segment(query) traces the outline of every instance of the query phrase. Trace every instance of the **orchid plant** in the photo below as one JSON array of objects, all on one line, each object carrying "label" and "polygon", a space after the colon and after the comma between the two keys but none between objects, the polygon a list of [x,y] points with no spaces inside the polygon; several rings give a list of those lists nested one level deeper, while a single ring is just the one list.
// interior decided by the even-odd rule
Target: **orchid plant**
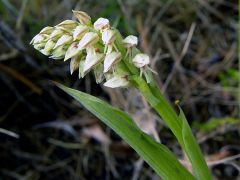
[{"label": "orchid plant", "polygon": [[78,69],[79,78],[83,78],[88,72],[93,71],[97,83],[103,83],[104,86],[111,88],[117,88],[121,87],[130,88],[137,88],[151,106],[160,116],[176,137],[184,152],[187,156],[191,164],[192,171],[190,172],[181,164],[175,155],[165,146],[157,142],[151,137],[143,132],[135,123],[128,114],[120,110],[95,97],[79,91],[57,84],[62,89],[78,101],[90,111],[122,137],[155,171],[161,178],[170,180],[179,179],[187,179],[210,180],[211,176],[205,160],[188,124],[183,112],[179,106],[179,114],[176,113],[159,89],[153,77],[154,70],[149,67],[150,61],[150,57],[142,52],[137,48],[138,40],[137,36],[129,35],[124,39],[116,28],[111,27],[109,20],[101,17],[92,24],[91,18],[87,13],[80,11],[72,11],[78,21],[66,20],[53,27],[48,26],[44,28],[34,37],[30,43],[36,49],[45,55],[53,59],[64,59],[64,61],[70,60],[70,70],[71,74]]}]

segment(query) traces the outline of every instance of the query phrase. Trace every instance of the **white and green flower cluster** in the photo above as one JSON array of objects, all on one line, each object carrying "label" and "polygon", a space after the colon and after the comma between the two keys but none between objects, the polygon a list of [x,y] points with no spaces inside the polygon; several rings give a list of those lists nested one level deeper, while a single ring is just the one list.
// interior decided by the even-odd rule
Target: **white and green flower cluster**
[{"label": "white and green flower cluster", "polygon": [[[123,66],[133,66],[141,76],[144,74],[148,82],[147,74],[150,69],[148,66],[150,59],[148,55],[137,52],[138,53],[133,53],[134,48],[138,45],[138,38],[132,35],[128,36],[124,39],[117,38],[119,34],[117,30],[111,27],[108,19],[100,18],[92,24],[90,16],[84,12],[80,11],[73,11],[74,16],[77,18],[79,22],[71,20],[66,20],[59,24],[53,27],[45,27],[34,37],[30,43],[38,50],[45,55],[55,59],[64,59],[64,61],[70,60],[70,69],[71,75],[75,70],[79,70],[79,78],[83,78],[89,71],[93,70],[97,83],[100,83],[105,80],[104,85],[112,88],[129,86],[128,76],[132,74],[127,69],[129,68],[122,68]],[[117,44],[124,48],[124,52],[120,50]],[[124,64],[127,60],[128,65]]]}]

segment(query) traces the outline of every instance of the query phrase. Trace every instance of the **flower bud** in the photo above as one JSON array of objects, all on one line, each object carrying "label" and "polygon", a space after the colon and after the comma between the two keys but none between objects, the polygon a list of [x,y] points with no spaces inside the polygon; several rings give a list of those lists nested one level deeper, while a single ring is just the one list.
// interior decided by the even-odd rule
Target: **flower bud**
[{"label": "flower bud", "polygon": [[83,73],[84,71],[84,73],[91,69],[93,67],[97,65],[103,60],[104,54],[98,53],[94,53],[96,54],[87,54],[86,59],[84,65]]},{"label": "flower bud", "polygon": [[79,50],[78,45],[78,43],[77,42],[73,42],[69,47],[66,52],[64,60],[65,61],[75,56],[76,56],[81,53],[81,50]]},{"label": "flower bud", "polygon": [[60,36],[64,34],[64,31],[59,29],[56,29],[51,33],[49,38],[53,40],[57,40]]},{"label": "flower bud", "polygon": [[128,48],[135,47],[138,43],[138,38],[136,36],[130,35],[128,36],[122,41],[125,47]]},{"label": "flower bud", "polygon": [[72,10],[72,11],[74,15],[78,20],[81,24],[87,25],[91,23],[91,17],[86,13],[82,11],[78,11]]},{"label": "flower bud", "polygon": [[104,61],[104,73],[108,72],[111,67],[115,65],[115,64],[121,60],[121,56],[122,57],[120,52],[112,52],[108,54],[107,54]]},{"label": "flower bud", "polygon": [[52,55],[51,57],[50,55],[50,58],[55,59],[63,59],[66,52],[68,46],[64,45],[66,46],[63,45],[61,46],[60,46],[53,50]]},{"label": "flower bud", "polygon": [[108,29],[110,28],[109,20],[105,18],[101,18],[103,17],[99,18],[94,24],[94,28],[97,30],[101,30]]},{"label": "flower bud", "polygon": [[73,74],[73,72],[79,68],[80,61],[82,57],[78,56],[73,58],[72,58],[70,62],[70,73]]},{"label": "flower bud", "polygon": [[31,41],[30,44],[36,45],[37,44],[44,43],[45,42],[46,44],[47,39],[49,36],[45,34],[38,34],[35,36],[34,37]]},{"label": "flower bud", "polygon": [[46,43],[47,42],[42,42],[44,43],[38,43],[34,45],[34,48],[39,51],[43,49],[45,47]]},{"label": "flower bud", "polygon": [[102,40],[105,45],[112,44],[114,41],[116,37],[115,31],[114,30],[106,29],[108,30],[104,30],[102,33]]},{"label": "flower bud", "polygon": [[98,42],[99,38],[97,33],[91,32],[87,32],[89,33],[86,33],[80,41],[78,45],[79,49],[85,49],[93,45]]},{"label": "flower bud", "polygon": [[64,35],[61,36],[58,40],[54,48],[55,49],[60,46],[71,43],[73,39],[72,36],[64,34]]},{"label": "flower bud", "polygon": [[113,77],[104,83],[103,85],[107,87],[114,88],[121,87],[125,87],[129,85],[129,82],[125,76],[121,76],[117,75]]},{"label": "flower bud", "polygon": [[48,26],[44,28],[40,31],[39,35],[40,34],[45,34],[49,35],[53,32],[54,28],[49,26]]},{"label": "flower bud", "polygon": [[89,31],[89,28],[86,26],[82,25],[78,25],[73,32],[73,40],[75,41],[76,40],[80,40],[83,36],[83,35]]},{"label": "flower bud", "polygon": [[64,30],[68,30],[73,29],[79,24],[75,21],[71,20],[66,20],[62,22],[56,26],[58,28]]},{"label": "flower bud", "polygon": [[51,54],[51,52],[53,49],[56,43],[55,41],[54,43],[54,41],[50,39],[51,40],[48,40],[43,50],[41,50],[42,53],[47,56]]},{"label": "flower bud", "polygon": [[146,54],[137,54],[133,59],[133,63],[136,67],[140,68],[144,67],[144,66],[149,64],[150,63],[150,59],[148,55]]}]

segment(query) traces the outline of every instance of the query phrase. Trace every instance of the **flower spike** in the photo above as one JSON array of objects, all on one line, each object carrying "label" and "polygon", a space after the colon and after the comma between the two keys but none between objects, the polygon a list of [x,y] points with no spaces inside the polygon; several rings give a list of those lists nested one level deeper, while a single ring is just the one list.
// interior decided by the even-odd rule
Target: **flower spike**
[{"label": "flower spike", "polygon": [[147,82],[150,82],[149,73],[154,72],[149,66],[150,60],[148,55],[140,53],[136,47],[138,43],[138,39],[136,36],[130,35],[123,39],[122,38],[118,30],[110,26],[109,20],[101,17],[94,22],[94,24],[91,23],[91,17],[86,13],[82,11],[73,11],[73,13],[79,22],[72,20],[66,20],[53,27],[49,26],[44,28],[31,40],[30,44],[43,54],[53,59],[64,59],[64,61],[71,59],[70,64],[70,73],[72,74],[75,70],[79,69],[79,78],[83,78],[88,72],[93,71],[95,76],[96,82],[100,83],[105,80],[104,86],[111,87],[111,88],[124,87],[130,85],[129,76],[134,75],[138,75],[140,72],[140,76],[144,75]]}]

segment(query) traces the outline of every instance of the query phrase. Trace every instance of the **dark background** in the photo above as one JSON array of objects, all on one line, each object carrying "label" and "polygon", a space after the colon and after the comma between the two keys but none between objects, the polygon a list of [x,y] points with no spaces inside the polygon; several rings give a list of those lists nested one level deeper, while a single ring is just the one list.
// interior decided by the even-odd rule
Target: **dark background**
[{"label": "dark background", "polygon": [[[134,0],[128,1],[118,0],[114,1],[86,0],[1,0],[0,5],[0,128],[0,179],[127,179],[158,179],[149,166],[141,161],[136,153],[113,132],[79,105],[75,101],[52,84],[50,79],[99,97],[124,110],[131,114],[142,129],[162,141],[181,159],[185,160],[177,143],[170,131],[149,107],[136,90],[132,89],[108,89],[96,84],[92,74],[88,75],[83,79],[78,79],[77,73],[71,76],[69,72],[69,63],[50,59],[44,56],[29,45],[30,40],[45,26],[53,26],[67,19],[73,19],[71,9],[86,11],[92,18],[93,22],[99,17],[107,17],[112,24],[116,23],[123,36],[131,34],[138,36],[140,43],[139,48],[151,56],[151,67],[159,73],[155,78],[167,98],[172,102],[180,99],[180,104],[186,114],[193,131],[197,137],[206,158],[216,179],[238,179],[240,170],[239,157],[240,152],[239,129],[238,83],[240,79],[237,57],[237,22],[238,8],[237,1],[219,0],[198,0],[194,1],[184,0]],[[8,130],[16,133],[15,137],[3,130]]]}]

